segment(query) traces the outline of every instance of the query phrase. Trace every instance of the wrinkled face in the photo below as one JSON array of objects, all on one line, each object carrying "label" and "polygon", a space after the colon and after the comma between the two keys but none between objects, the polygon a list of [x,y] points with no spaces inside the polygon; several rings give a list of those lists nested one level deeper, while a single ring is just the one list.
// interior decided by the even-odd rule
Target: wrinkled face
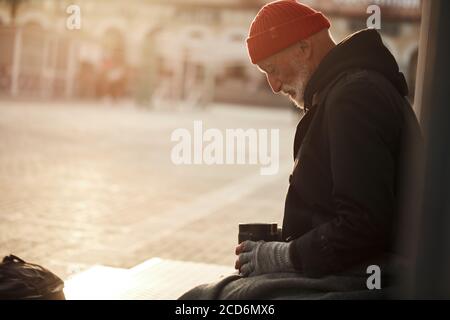
[{"label": "wrinkled face", "polygon": [[304,92],[306,85],[310,78],[312,72],[311,72],[307,59],[303,60],[298,54],[295,54],[295,48],[289,48],[261,61],[258,65],[259,69],[266,74],[267,80],[274,93],[281,93],[289,96],[292,101],[301,109],[303,106]]}]

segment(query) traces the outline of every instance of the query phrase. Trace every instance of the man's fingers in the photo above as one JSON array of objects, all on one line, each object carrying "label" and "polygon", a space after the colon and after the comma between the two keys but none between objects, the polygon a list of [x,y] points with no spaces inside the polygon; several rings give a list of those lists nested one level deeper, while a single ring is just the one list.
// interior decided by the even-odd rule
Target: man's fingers
[{"label": "man's fingers", "polygon": [[239,254],[238,259],[238,260],[242,266],[243,265],[251,261],[253,254],[251,253],[246,252]]},{"label": "man's fingers", "polygon": [[243,252],[247,252],[252,251],[257,244],[257,242],[247,240],[241,243],[237,246],[235,251],[236,255],[238,255]]},{"label": "man's fingers", "polygon": [[243,248],[244,242],[240,243],[235,249],[235,254],[238,255],[242,252],[243,252]]},{"label": "man's fingers", "polygon": [[251,262],[245,264],[240,268],[240,272],[242,276],[246,277],[250,275],[253,271],[253,266]]},{"label": "man's fingers", "polygon": [[238,258],[235,263],[235,269],[239,270],[244,276],[245,276],[251,273],[253,268],[251,266],[251,260],[253,256],[253,252],[252,251],[258,243],[253,241],[244,241],[237,246],[235,250],[236,255],[238,255]]},{"label": "man's fingers", "polygon": [[235,268],[236,270],[240,270],[241,264],[238,258],[235,262]]}]

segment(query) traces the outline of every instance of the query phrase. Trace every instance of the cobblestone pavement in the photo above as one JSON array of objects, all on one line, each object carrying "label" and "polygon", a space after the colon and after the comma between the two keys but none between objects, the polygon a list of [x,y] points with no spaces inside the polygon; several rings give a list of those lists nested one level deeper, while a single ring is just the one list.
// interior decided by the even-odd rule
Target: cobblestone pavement
[{"label": "cobblestone pavement", "polygon": [[[41,264],[65,278],[95,264],[128,268],[156,256],[164,258],[229,265],[234,265],[234,250],[237,240],[237,223],[242,222],[281,222],[289,172],[292,166],[291,150],[296,121],[296,115],[288,110],[263,109],[254,107],[214,106],[206,110],[150,111],[123,105],[11,102],[2,101],[0,107],[0,255],[14,253],[29,261]],[[271,176],[260,176],[259,165],[173,165],[169,155],[175,143],[170,140],[172,130],[184,127],[193,132],[193,120],[202,120],[204,128],[255,128],[280,129],[280,169],[278,174]]]}]

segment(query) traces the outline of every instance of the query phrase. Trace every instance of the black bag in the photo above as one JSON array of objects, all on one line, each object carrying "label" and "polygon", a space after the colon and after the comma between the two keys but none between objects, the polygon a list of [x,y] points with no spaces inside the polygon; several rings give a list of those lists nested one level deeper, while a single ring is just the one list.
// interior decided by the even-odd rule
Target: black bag
[{"label": "black bag", "polygon": [[3,258],[3,260],[0,264],[0,300],[13,299],[51,300],[65,300],[63,289],[65,284],[60,278],[48,270],[39,265],[28,263],[14,255],[10,255]]}]

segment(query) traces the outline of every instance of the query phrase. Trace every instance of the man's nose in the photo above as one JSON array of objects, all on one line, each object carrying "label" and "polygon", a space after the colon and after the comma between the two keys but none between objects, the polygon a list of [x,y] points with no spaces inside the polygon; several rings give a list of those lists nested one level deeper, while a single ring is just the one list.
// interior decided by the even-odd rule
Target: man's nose
[{"label": "man's nose", "polygon": [[280,92],[282,85],[281,81],[277,78],[272,76],[267,76],[268,82],[273,92],[276,93]]}]

